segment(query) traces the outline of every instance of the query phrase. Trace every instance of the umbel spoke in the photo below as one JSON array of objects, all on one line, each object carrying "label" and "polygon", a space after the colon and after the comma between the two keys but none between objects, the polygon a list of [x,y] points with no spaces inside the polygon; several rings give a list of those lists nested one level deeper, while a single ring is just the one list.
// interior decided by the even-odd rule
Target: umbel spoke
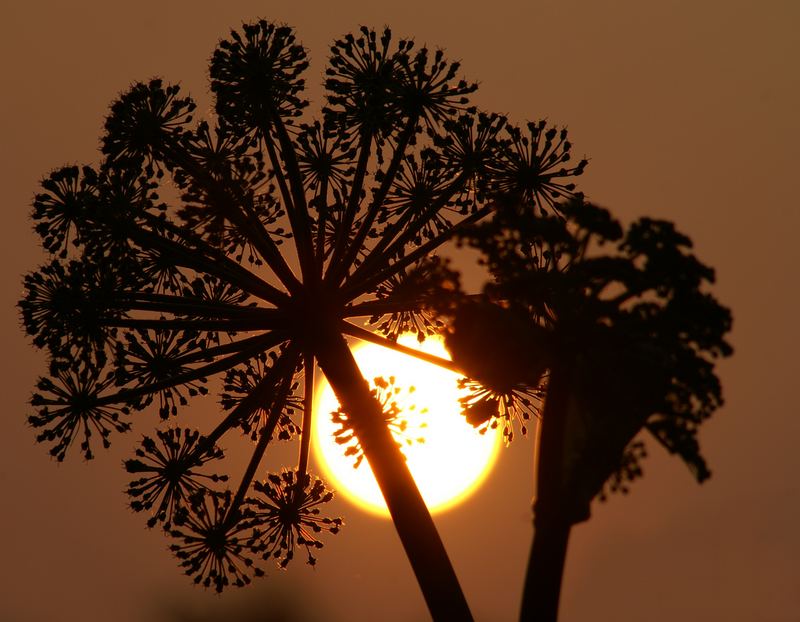
[{"label": "umbel spoke", "polygon": [[[229,506],[227,520],[231,520],[239,512],[239,508],[252,482],[253,478],[266,450],[282,412],[287,398],[291,390],[291,375],[287,375],[275,385],[277,389],[268,408],[269,415],[266,424],[259,432],[260,436],[254,450],[250,461],[243,476],[232,502]],[[288,358],[294,365],[296,361],[296,353]]]},{"label": "umbel spoke", "polygon": [[313,426],[314,392],[315,388],[314,383],[314,365],[315,363],[313,354],[306,352],[303,357],[304,385],[303,414],[301,429],[302,436],[300,452],[298,462],[298,471],[301,477],[305,476],[308,466],[310,446]]},{"label": "umbel spoke", "polygon": [[342,327],[341,329],[343,333],[357,338],[415,358],[420,360],[460,374],[462,373],[459,367],[451,361],[435,355],[400,344],[367,330],[347,322],[342,322]]}]

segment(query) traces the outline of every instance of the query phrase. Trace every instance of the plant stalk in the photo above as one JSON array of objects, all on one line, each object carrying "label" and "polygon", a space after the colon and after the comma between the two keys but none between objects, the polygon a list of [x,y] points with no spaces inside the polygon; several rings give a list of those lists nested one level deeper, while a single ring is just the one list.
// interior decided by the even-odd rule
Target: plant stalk
[{"label": "plant stalk", "polygon": [[534,534],[524,586],[520,618],[522,622],[557,622],[561,586],[569,536],[572,524],[567,509],[562,480],[567,407],[570,372],[568,366],[556,363],[551,369],[545,405],[537,433],[535,465],[536,473],[536,498],[533,506],[534,516],[533,522]]},{"label": "plant stalk", "polygon": [[373,397],[344,339],[334,326],[319,327],[314,339],[315,353],[320,366],[341,404],[351,420],[356,434],[383,494],[397,531],[434,621],[469,621],[473,619],[449,558],[428,510],[407,467],[403,456],[395,440],[385,425],[381,406]]}]

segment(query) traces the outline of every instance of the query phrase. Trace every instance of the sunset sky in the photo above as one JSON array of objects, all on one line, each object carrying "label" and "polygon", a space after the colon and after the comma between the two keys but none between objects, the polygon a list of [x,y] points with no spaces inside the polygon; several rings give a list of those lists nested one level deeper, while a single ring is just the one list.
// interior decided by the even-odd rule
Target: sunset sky
[{"label": "sunset sky", "polygon": [[[569,127],[574,154],[591,158],[579,188],[626,223],[642,215],[672,220],[694,240],[697,256],[717,270],[716,297],[732,309],[734,356],[719,366],[727,403],[701,431],[701,444],[714,475],[698,486],[684,465],[651,442],[644,476],[628,494],[593,506],[593,518],[572,531],[562,595],[561,622],[796,621],[800,615],[800,408],[797,401],[800,304],[800,209],[797,189],[800,143],[800,4],[794,0],[621,1],[553,0],[474,2],[298,1],[199,3],[142,0],[135,2],[7,2],[0,9],[0,175],[5,222],[2,228],[2,330],[4,351],[0,530],[4,535],[0,573],[0,620],[11,622],[149,622],[229,620],[390,621],[428,620],[426,608],[391,523],[337,499],[333,511],[346,519],[341,534],[327,538],[315,570],[296,560],[286,572],[273,568],[251,587],[218,595],[192,586],[167,550],[168,541],[126,508],[124,459],[158,421],[155,412],[138,416],[133,430],[88,464],[76,452],[58,466],[25,423],[34,382],[45,370],[45,358],[22,333],[16,303],[22,292],[21,277],[45,259],[27,219],[39,179],[63,164],[97,163],[100,131],[110,102],[133,82],[158,76],[179,84],[198,101],[199,117],[211,111],[206,64],[218,40],[243,22],[261,17],[294,26],[313,63],[306,76],[313,115],[321,104],[323,74],[331,40],[364,25],[392,30],[462,61],[462,74],[481,84],[473,103],[519,123],[541,119]],[[476,495],[435,519],[477,621],[503,622],[517,617],[531,535],[532,441],[516,439]],[[220,406],[212,396],[195,404],[183,421],[212,421]],[[249,455],[230,456],[241,467]]]}]

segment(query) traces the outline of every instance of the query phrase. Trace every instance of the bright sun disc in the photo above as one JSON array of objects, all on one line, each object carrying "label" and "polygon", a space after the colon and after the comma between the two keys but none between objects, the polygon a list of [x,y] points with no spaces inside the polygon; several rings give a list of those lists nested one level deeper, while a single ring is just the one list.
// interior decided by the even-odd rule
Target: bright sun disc
[{"label": "bright sun disc", "polygon": [[[374,378],[394,379],[394,385],[401,390],[395,398],[402,412],[400,416],[408,421],[405,439],[424,438],[424,442],[407,444],[398,436],[410,470],[430,511],[436,513],[452,507],[474,492],[491,470],[499,447],[500,435],[492,428],[481,434],[461,416],[458,400],[460,392],[457,386],[458,374],[377,345],[363,344],[353,348],[353,354],[364,376],[372,387]],[[384,516],[389,516],[382,495],[366,460],[357,468],[353,468],[354,458],[344,455],[345,448],[334,441],[333,433],[338,427],[329,414],[338,409],[339,404],[329,384],[323,380],[318,387],[314,447],[316,458],[335,489],[360,507]],[[445,358],[450,359],[441,339],[429,338],[420,346],[413,335],[400,336],[399,343]]]}]

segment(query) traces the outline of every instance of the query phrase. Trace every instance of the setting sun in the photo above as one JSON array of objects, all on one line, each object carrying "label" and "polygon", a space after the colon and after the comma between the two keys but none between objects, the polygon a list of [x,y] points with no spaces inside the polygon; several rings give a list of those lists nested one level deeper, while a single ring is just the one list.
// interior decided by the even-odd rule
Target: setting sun
[{"label": "setting sun", "polygon": [[[361,344],[352,349],[364,377],[374,386],[376,376],[392,383],[398,391],[393,397],[401,411],[400,418],[409,422],[404,432],[394,431],[396,439],[401,443],[410,470],[429,509],[435,513],[452,507],[474,492],[491,470],[499,447],[499,434],[490,429],[482,435],[466,422],[459,409],[458,374],[374,344]],[[316,426],[314,437],[315,456],[336,490],[352,502],[374,513],[388,516],[388,511],[368,463],[364,460],[358,468],[354,468],[355,457],[345,455],[345,448],[334,440],[334,432],[339,428],[330,415],[340,406],[330,386],[324,380],[318,389]],[[449,358],[441,339],[428,338],[421,346],[411,334],[399,338],[399,343],[445,358]]]}]

